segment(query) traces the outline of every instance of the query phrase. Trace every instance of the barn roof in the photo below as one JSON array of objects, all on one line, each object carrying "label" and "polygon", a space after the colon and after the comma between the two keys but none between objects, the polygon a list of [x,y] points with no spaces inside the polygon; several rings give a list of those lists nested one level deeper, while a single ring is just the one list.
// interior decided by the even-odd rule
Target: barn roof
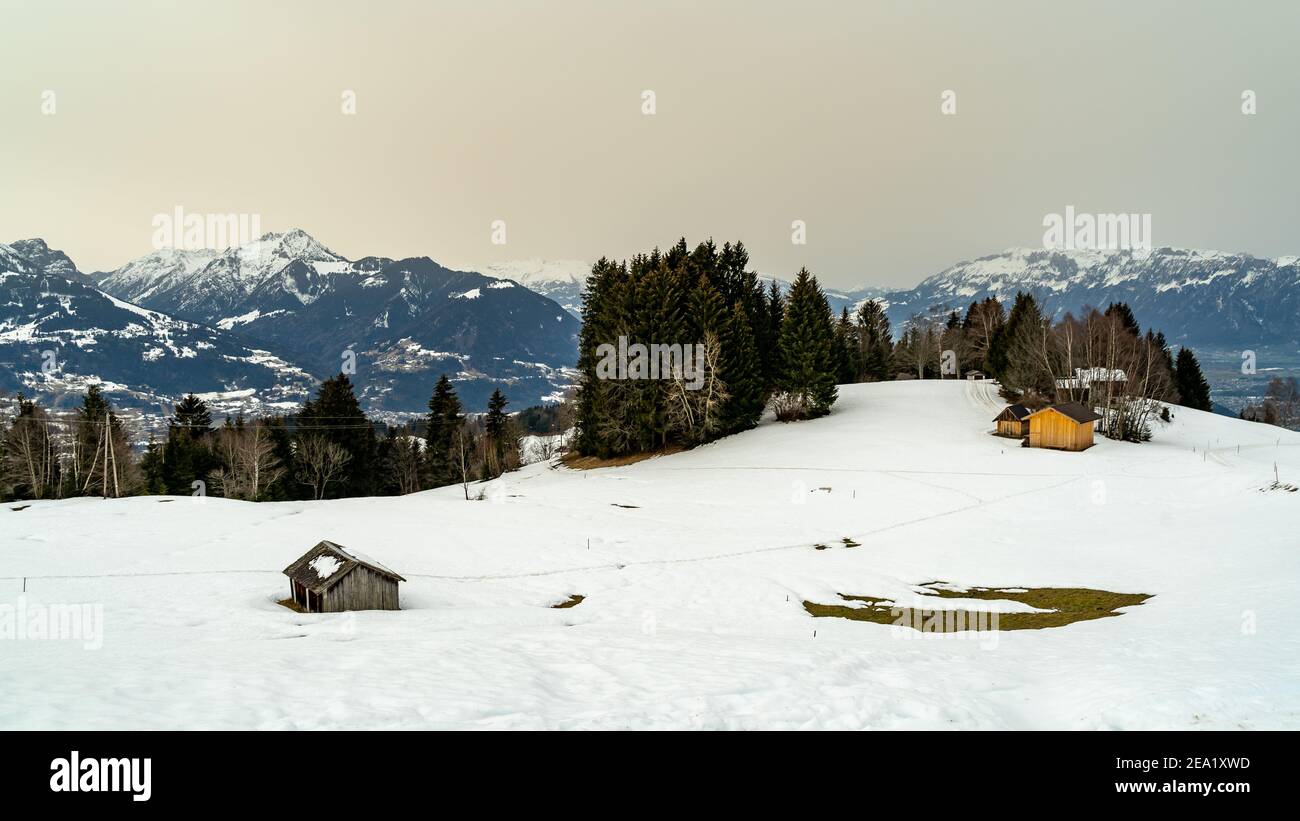
[{"label": "barn roof", "polygon": [[1004,421],[1022,421],[1028,418],[1031,412],[1025,405],[1016,403],[1008,405],[993,421],[995,422]]},{"label": "barn roof", "polygon": [[395,581],[407,581],[390,569],[362,554],[348,550],[337,544],[329,541],[321,541],[282,572],[311,591],[319,593],[330,588],[356,568],[362,566]]},{"label": "barn roof", "polygon": [[1091,409],[1077,402],[1070,402],[1051,406],[1038,411],[1031,415],[1054,411],[1063,415],[1075,422],[1080,424],[1095,421],[1103,418]]}]

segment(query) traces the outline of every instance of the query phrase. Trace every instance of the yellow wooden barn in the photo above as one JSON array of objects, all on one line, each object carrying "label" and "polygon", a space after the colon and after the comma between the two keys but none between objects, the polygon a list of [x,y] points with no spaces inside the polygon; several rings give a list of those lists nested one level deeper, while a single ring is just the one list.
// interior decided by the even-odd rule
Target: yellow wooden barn
[{"label": "yellow wooden barn", "polygon": [[1029,447],[1058,449],[1070,451],[1082,451],[1094,445],[1094,422],[1102,418],[1088,407],[1076,402],[1071,402],[1051,406],[1028,415]]}]

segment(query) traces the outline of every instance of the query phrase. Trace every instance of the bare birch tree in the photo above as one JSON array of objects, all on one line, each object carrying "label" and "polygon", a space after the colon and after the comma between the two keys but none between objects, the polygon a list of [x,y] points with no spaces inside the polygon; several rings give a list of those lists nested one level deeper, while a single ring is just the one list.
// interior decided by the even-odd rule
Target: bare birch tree
[{"label": "bare birch tree", "polygon": [[298,482],[312,488],[314,499],[323,499],[330,482],[340,480],[345,474],[345,468],[351,460],[351,454],[341,446],[318,434],[301,437],[297,444],[295,454],[296,469],[295,476]]}]

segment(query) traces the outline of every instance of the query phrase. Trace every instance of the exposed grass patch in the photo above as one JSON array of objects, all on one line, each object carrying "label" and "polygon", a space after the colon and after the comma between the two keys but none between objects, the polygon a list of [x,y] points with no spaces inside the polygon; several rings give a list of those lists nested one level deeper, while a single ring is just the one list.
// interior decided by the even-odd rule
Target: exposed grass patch
[{"label": "exposed grass patch", "polygon": [[30,505],[23,505],[19,506],[10,508],[11,510],[16,512],[20,512],[30,507]]},{"label": "exposed grass patch", "polygon": [[287,608],[297,613],[306,613],[305,609],[291,598],[287,598],[276,601],[278,604]]},{"label": "exposed grass patch", "polygon": [[841,599],[862,604],[857,606],[803,602],[805,610],[815,617],[836,617],[882,624],[901,624],[935,632],[954,632],[969,629],[1021,630],[1060,627],[1077,622],[1120,615],[1119,609],[1139,605],[1152,597],[1148,594],[1121,593],[1085,588],[973,588],[965,590],[939,589],[933,586],[942,582],[930,582],[917,592],[939,599],[968,599],[1016,601],[1047,612],[1035,613],[998,613],[995,625],[986,612],[948,608],[898,608],[893,600],[874,596],[839,595]]},{"label": "exposed grass patch", "polygon": [[1261,488],[1261,491],[1265,492],[1274,491],[1281,491],[1294,493],[1300,490],[1297,486],[1290,484],[1277,481]]},{"label": "exposed grass patch", "polygon": [[583,456],[571,452],[561,456],[561,462],[570,469],[581,470],[626,466],[655,457],[674,454],[686,449],[680,445],[671,445],[659,450],[619,457],[605,458],[593,456]]},{"label": "exposed grass patch", "polygon": [[568,599],[557,604],[551,605],[551,609],[568,609],[576,606],[585,600],[585,596],[577,594],[571,594]]},{"label": "exposed grass patch", "polygon": [[[848,537],[844,537],[839,540],[839,546],[846,548],[852,548],[860,546],[860,543]],[[831,546],[824,543],[818,543],[813,546],[815,550],[827,550]]]}]

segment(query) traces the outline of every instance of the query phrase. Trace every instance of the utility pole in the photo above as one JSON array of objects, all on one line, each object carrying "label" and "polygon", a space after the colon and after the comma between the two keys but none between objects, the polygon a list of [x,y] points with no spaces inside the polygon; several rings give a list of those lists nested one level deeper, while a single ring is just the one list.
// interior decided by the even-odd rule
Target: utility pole
[{"label": "utility pole", "polygon": [[105,437],[109,447],[109,453],[112,465],[113,479],[114,498],[120,498],[120,489],[118,479],[118,474],[115,457],[115,449],[112,443],[112,431],[110,419],[108,412],[105,413]]},{"label": "utility pole", "polygon": [[108,482],[109,460],[109,430],[107,424],[107,414],[105,414],[105,422],[101,432],[104,439],[104,462],[102,480],[101,484],[102,498],[108,498]]}]

